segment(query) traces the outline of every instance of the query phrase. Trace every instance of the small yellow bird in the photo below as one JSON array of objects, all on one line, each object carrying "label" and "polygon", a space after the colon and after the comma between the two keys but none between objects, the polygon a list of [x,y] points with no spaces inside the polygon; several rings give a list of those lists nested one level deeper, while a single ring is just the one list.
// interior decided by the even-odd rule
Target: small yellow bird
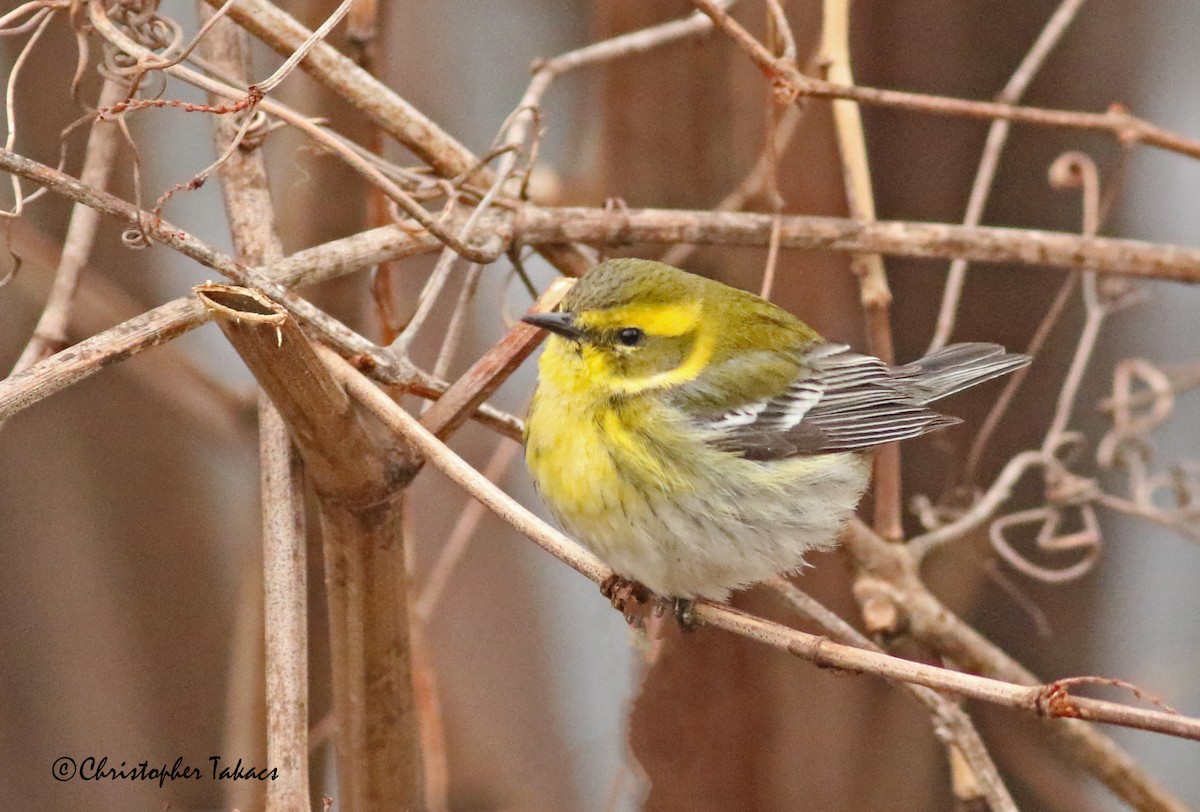
[{"label": "small yellow bird", "polygon": [[916,436],[960,421],[927,409],[928,403],[1027,365],[1031,360],[992,343],[953,344],[914,363],[892,368],[876,358],[827,341],[789,313],[755,295],[653,261],[617,258],[598,265],[573,286],[556,312],[527,316],[524,320],[552,332],[540,361],[539,376],[526,427],[526,462],[541,495],[563,526],[627,581],[640,583],[663,598],[724,600],[731,591],[801,567],[806,551],[830,547],[867,486],[870,468],[862,452],[874,446]]}]

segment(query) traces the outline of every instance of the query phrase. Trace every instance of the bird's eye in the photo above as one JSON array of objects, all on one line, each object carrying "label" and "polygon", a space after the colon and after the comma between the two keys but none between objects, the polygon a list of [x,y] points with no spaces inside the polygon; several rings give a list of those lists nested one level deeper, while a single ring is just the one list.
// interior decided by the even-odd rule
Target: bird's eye
[{"label": "bird's eye", "polygon": [[644,331],[638,328],[630,327],[621,330],[618,334],[618,340],[623,344],[631,347],[639,344],[644,337]]}]

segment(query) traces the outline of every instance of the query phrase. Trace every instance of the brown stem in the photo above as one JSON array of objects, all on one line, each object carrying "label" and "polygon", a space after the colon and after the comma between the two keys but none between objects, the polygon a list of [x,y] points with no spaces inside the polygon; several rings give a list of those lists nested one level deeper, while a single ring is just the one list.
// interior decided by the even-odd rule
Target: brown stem
[{"label": "brown stem", "polygon": [[[875,600],[887,600],[894,608],[892,632],[903,626],[917,639],[966,670],[1019,685],[1034,686],[1039,682],[1034,675],[957,617],[929,591],[919,579],[916,562],[905,545],[890,544],[877,536],[861,522],[851,521],[842,537],[843,543],[857,564],[875,578],[873,593]],[[1081,721],[1072,719],[1046,726],[1047,732],[1076,764],[1096,776],[1116,795],[1136,809],[1160,812],[1186,812],[1186,807],[1146,774],[1136,762],[1107,736]],[[1044,686],[1046,698],[1053,693],[1052,686]],[[881,627],[870,631],[886,633],[890,630]]]},{"label": "brown stem", "polygon": [[[1086,0],[1063,0],[996,99],[1006,103],[1017,103],[1045,60],[1057,44]],[[996,120],[990,125],[978,168],[971,188],[963,224],[970,227],[981,222],[999,164],[1012,124],[1005,120]],[[931,353],[945,346],[955,326],[958,306],[964,285],[968,264],[966,260],[956,258],[950,267],[937,321],[935,334],[927,351]]]},{"label": "brown stem", "polygon": [[[300,66],[316,80],[352,104],[384,131],[432,166],[439,175],[450,179],[477,168],[477,158],[465,147],[404,99],[327,43],[321,42],[313,47]],[[291,54],[311,37],[311,32],[280,8],[266,0],[242,0],[228,12],[231,18],[269,46],[285,56]],[[591,266],[590,258],[567,245],[543,247],[542,254],[564,273],[571,276],[580,276]],[[494,180],[490,168],[480,167],[472,177],[477,183],[488,185]],[[215,6],[220,0],[206,0]]]},{"label": "brown stem", "polygon": [[[94,209],[78,202],[72,208],[59,262],[49,295],[32,335],[10,373],[20,372],[65,345],[72,306],[82,273],[87,264],[95,240],[100,214]],[[117,148],[120,142],[120,133],[112,123],[95,122],[89,135],[80,181],[84,185],[104,190],[107,185]],[[101,107],[113,103],[125,95],[125,86],[117,80],[107,79],[103,84],[98,103]]]},{"label": "brown stem", "polygon": [[[265,785],[267,812],[284,812],[309,806],[307,583],[305,565],[305,529],[302,469],[280,414],[267,397],[260,397],[259,418],[263,538],[263,605],[261,610],[265,637],[265,675],[267,762],[280,767],[279,779]],[[262,265],[282,258],[283,250],[277,234],[264,158],[259,150],[233,149],[219,168],[231,235],[238,259],[250,265]],[[245,34],[228,20],[210,20],[211,14],[201,6],[201,17],[213,25],[199,45],[211,63],[228,75],[244,79],[247,67]],[[232,116],[213,116],[216,152],[221,155],[241,136],[241,126]]]},{"label": "brown stem", "polygon": [[[858,251],[922,258],[965,258],[976,262],[1011,263],[1200,283],[1200,250],[1173,245],[1034,230],[896,221],[859,222],[851,219],[794,215],[780,218],[780,243],[783,248]],[[523,206],[510,224],[493,223],[506,245],[562,243],[574,240],[598,244],[613,242],[695,243],[766,247],[770,242],[775,214],[655,209],[622,209],[620,229],[613,229],[612,213],[602,208]],[[242,272],[231,259],[183,231],[134,208],[131,204],[85,185],[66,174],[7,150],[0,149],[0,170],[16,174],[135,226],[141,218],[149,235],[214,270],[232,276]],[[434,242],[426,235],[413,236],[394,226],[374,230],[305,251],[304,261],[283,260],[282,265],[295,272],[308,263],[320,274],[341,274],[408,252],[426,252]],[[353,245],[353,253],[340,248]]]},{"label": "brown stem", "polygon": [[[1012,263],[1200,283],[1200,250],[1180,246],[1034,230],[895,221],[859,222],[851,219],[796,215],[780,217],[780,245],[784,248],[857,251],[923,258],[966,258],[977,262]],[[656,209],[623,209],[619,228],[614,230],[612,213],[604,208],[562,207],[541,208],[527,205],[521,208],[510,223],[494,222],[505,246],[518,244],[639,242],[716,244],[766,247],[769,243],[776,216],[767,214]],[[0,149],[0,170],[18,175],[132,225],[143,223],[150,236],[202,264],[232,278],[243,272],[231,259],[183,231],[107,193],[92,188],[62,172],[7,150]],[[282,260],[290,272],[315,264],[321,274],[346,273],[403,253],[428,251],[431,238],[425,235],[414,236],[393,225],[306,250],[304,261]],[[257,271],[256,276],[270,276],[271,267]],[[342,253],[341,245],[354,245],[353,252]],[[311,282],[300,275],[296,284]],[[269,282],[264,289],[274,296]]]},{"label": "brown stem", "polygon": [[[992,810],[1017,810],[1015,805],[970,717],[954,701],[931,689],[909,683],[900,683],[905,690],[931,712],[932,721],[958,758],[962,759]],[[880,648],[833,612],[783,578],[778,578],[767,584],[789,607],[818,624],[838,642],[861,649],[882,652]]]},{"label": "brown stem", "polygon": [[847,86],[806,77],[785,61],[777,59],[726,11],[710,0],[692,0],[693,4],[703,11],[743,49],[770,80],[779,84],[783,90],[795,96],[851,100],[858,103],[893,107],[931,114],[995,120],[1109,133],[1123,143],[1138,142],[1191,157],[1200,157],[1200,141],[1183,137],[1131,115],[1121,106],[1115,105],[1103,114],[1024,107],[1002,102],[983,102],[916,93],[857,86]]},{"label": "brown stem", "polygon": [[[851,219],[797,215],[780,217],[780,243],[782,248],[863,252],[922,258],[967,258],[974,262],[1010,263],[1187,282],[1200,282],[1200,249],[1127,240],[1034,230],[898,221],[859,222]],[[525,207],[515,224],[521,243],[574,241],[602,245],[614,242],[691,243],[706,245],[768,246],[775,218],[774,214],[656,209],[626,209],[620,213],[620,229],[613,229],[613,214],[602,208],[565,207],[545,208]]]},{"label": "brown stem", "polygon": [[[439,437],[446,437],[461,425],[539,345],[546,333],[542,330],[524,323],[518,323],[483,355],[443,395],[422,417],[421,423]],[[530,313],[547,312],[553,309],[569,289],[571,280],[561,279],[551,285],[531,309]]]},{"label": "brown stem", "polygon": [[[1054,684],[1025,686],[909,661],[897,657],[845,646],[758,618],[723,605],[697,599],[693,610],[702,622],[737,633],[821,665],[883,676],[1022,710],[1040,716],[1083,718],[1200,740],[1200,719],[1099,700],[1077,698],[1061,699]],[[554,556],[598,584],[613,574],[601,561],[502,492],[367,379],[330,350],[320,350],[333,375],[359,403],[388,427],[411,443],[414,449],[498,516]],[[890,545],[879,538],[878,542],[906,556],[903,545]]]},{"label": "brown stem", "polygon": [[267,763],[279,766],[279,780],[267,784],[266,811],[271,812],[307,808],[309,797],[307,579],[302,465],[278,412],[265,397],[261,399],[259,417],[261,484],[263,512],[263,552],[265,655],[266,671]]},{"label": "brown stem", "polygon": [[278,409],[302,455],[318,498],[325,551],[334,698],[340,805],[348,810],[414,808],[422,802],[422,766],[410,660],[407,579],[402,540],[401,494],[415,470],[416,456],[401,442],[382,442],[362,419],[342,388],[330,375],[296,322],[278,305],[255,291],[226,285],[200,285],[195,291]]}]

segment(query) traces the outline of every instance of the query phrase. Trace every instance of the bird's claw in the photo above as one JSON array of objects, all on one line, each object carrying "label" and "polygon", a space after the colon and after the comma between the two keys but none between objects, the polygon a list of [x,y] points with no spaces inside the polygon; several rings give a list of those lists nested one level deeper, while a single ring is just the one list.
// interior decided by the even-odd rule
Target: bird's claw
[{"label": "bird's claw", "polygon": [[633,605],[645,604],[650,598],[650,592],[645,586],[638,582],[613,574],[600,583],[600,590],[602,595],[609,600],[613,608],[621,612],[629,626],[640,627],[642,621]]},{"label": "bird's claw", "polygon": [[701,626],[702,622],[695,613],[694,608],[694,603],[691,599],[677,598],[672,601],[672,609],[676,620],[681,629],[686,632],[695,630]]}]

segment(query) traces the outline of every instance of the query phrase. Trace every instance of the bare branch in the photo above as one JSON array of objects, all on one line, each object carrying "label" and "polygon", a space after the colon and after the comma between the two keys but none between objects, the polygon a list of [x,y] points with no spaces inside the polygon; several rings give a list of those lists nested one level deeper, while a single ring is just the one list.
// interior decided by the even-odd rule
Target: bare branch
[{"label": "bare branch", "polygon": [[[953,258],[961,255],[974,262],[1011,263],[1187,282],[1200,282],[1200,249],[1036,230],[893,221],[866,223],[839,218],[792,215],[781,217],[780,245],[784,248],[867,252],[919,258]],[[686,243],[766,247],[769,243],[775,216],[770,214],[652,209],[628,209],[622,212],[619,233],[613,234],[612,214],[601,208],[541,208],[526,206],[516,222],[514,239],[531,244],[568,240],[594,244],[614,242]]]},{"label": "bare branch", "polygon": [[695,5],[711,17],[753,60],[766,75],[794,96],[852,100],[860,104],[874,104],[936,115],[1006,120],[1017,123],[1109,133],[1123,143],[1137,142],[1195,158],[1200,156],[1200,142],[1170,132],[1129,114],[1122,106],[1115,105],[1103,114],[1033,108],[998,102],[981,102],[933,95],[855,86],[844,86],[803,76],[794,67],[776,58],[726,12],[710,0],[691,0]]},{"label": "bare branch", "polygon": [[292,318],[276,303],[248,289],[224,285],[204,285],[196,292],[274,403],[301,452],[319,498],[326,563],[334,701],[338,722],[336,733],[340,802],[348,809],[411,808],[420,804],[422,773],[410,654],[406,571],[402,538],[400,493],[411,479],[415,459],[403,441],[383,445],[371,432]]},{"label": "bare branch", "polygon": [[[1200,741],[1200,720],[1106,701],[1071,697],[1065,701],[1054,684],[1023,686],[921,664],[888,655],[845,646],[758,618],[720,604],[697,600],[693,609],[701,622],[739,634],[822,665],[887,677],[1026,711],[1039,716],[1078,718],[1138,728]],[[612,574],[604,564],[506,495],[376,387],[331,351],[321,350],[321,355],[335,376],[358,401],[392,430],[406,438],[426,459],[496,514],[551,554],[598,584]]]},{"label": "bare branch", "polygon": [[[848,210],[853,219],[866,223],[875,222],[875,206],[864,132],[859,107],[849,101],[836,101],[832,105],[835,129],[841,158]],[[869,351],[889,364],[896,362],[890,319],[892,298],[882,258],[877,252],[850,252],[850,266],[859,283],[860,301],[865,312]],[[900,445],[892,443],[876,448],[873,457],[873,493],[876,530],[887,539],[898,541],[903,537]],[[850,64],[849,29],[849,0],[823,0],[821,62],[831,80],[851,86],[854,80]]]},{"label": "bare branch", "polygon": [[[300,457],[288,438],[286,423],[268,397],[259,394],[259,444],[263,539],[263,608],[267,750],[268,761],[281,765],[280,779],[265,786],[267,812],[283,812],[309,806],[308,697],[308,617],[304,483]],[[219,165],[231,236],[239,259],[255,266],[282,258],[283,251],[277,232],[264,159],[260,151],[239,150],[246,124],[219,115],[213,119],[215,149],[229,154]],[[244,75],[248,66],[243,32],[231,23],[200,11],[210,32],[199,45],[219,65],[235,76]]]},{"label": "bare branch", "polygon": [[[970,717],[952,700],[929,688],[909,683],[901,683],[902,687],[919,702],[929,709],[936,729],[959,754],[973,773],[975,783],[981,787],[991,810],[1017,809]],[[767,584],[789,607],[821,626],[834,640],[853,647],[883,653],[881,649],[834,613],[785,579],[778,578]]]},{"label": "bare branch", "polygon": [[[45,306],[32,335],[10,373],[20,372],[65,345],[71,310],[81,273],[86,266],[94,244],[99,221],[99,211],[77,202],[73,207],[54,281]],[[89,135],[80,181],[83,185],[101,189],[106,188],[119,140],[119,134],[114,126],[97,123]],[[98,100],[100,105],[110,104],[124,94],[124,88],[118,81],[105,80]]]},{"label": "bare branch", "polygon": [[[927,589],[918,577],[917,562],[909,552],[909,546],[889,543],[875,535],[871,529],[861,522],[853,519],[842,534],[842,543],[860,568],[874,577],[872,583],[857,581],[854,588],[860,603],[867,599],[891,606],[892,612],[864,613],[871,633],[894,634],[901,626],[915,638],[965,670],[1013,683],[1032,686],[1040,683],[1036,676],[961,620]],[[1046,726],[1049,733],[1072,760],[1104,783],[1111,791],[1136,809],[1158,812],[1186,812],[1186,807],[1158,784],[1128,754],[1101,732],[1074,719]],[[890,626],[870,626],[872,618],[888,619]]]},{"label": "bare branch", "polygon": [[[315,45],[300,66],[317,80],[362,111],[372,122],[428,163],[443,177],[457,177],[477,168],[478,160],[465,147],[392,90],[328,44],[323,42]],[[289,15],[267,0],[242,0],[230,12],[230,17],[275,50],[288,56],[309,39],[312,34]],[[580,276],[592,265],[589,257],[567,246],[546,246],[542,253],[566,275]],[[482,167],[475,176],[478,183],[489,184],[493,179],[489,171]],[[473,261],[482,261],[459,251]]]},{"label": "bare branch", "polygon": [[[1086,0],[1062,0],[1008,82],[997,97],[998,101],[1013,104],[1019,101],[1028,86],[1071,23]],[[990,125],[981,158],[970,193],[963,224],[969,226],[978,225],[981,221],[1011,127],[1011,121],[996,120]],[[926,354],[945,346],[954,328],[958,307],[965,281],[968,264],[963,258],[951,262],[934,334]]]}]

